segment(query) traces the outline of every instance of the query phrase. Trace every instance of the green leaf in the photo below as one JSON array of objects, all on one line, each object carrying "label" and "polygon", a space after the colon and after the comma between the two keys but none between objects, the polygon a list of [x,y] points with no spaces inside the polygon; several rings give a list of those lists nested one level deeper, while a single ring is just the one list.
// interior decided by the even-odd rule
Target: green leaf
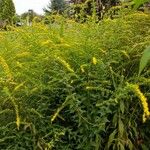
[{"label": "green leaf", "polygon": [[11,112],[13,110],[7,109],[0,111],[0,115]]},{"label": "green leaf", "polygon": [[124,133],[124,125],[121,119],[119,119],[118,124],[118,130],[120,138],[122,138],[122,137]]},{"label": "green leaf", "polygon": [[115,136],[117,132],[117,130],[114,130],[110,135],[108,141],[107,149],[109,149],[109,148],[114,140],[115,138]]},{"label": "green leaf", "polygon": [[141,146],[143,150],[149,150],[149,149],[146,145],[142,144]]},{"label": "green leaf", "polygon": [[5,137],[1,139],[0,138],[0,143],[1,143],[7,140],[14,139],[16,137],[14,136],[7,136],[9,137]]},{"label": "green leaf", "polygon": [[117,125],[118,115],[119,114],[115,113],[112,120],[113,126],[116,127]]},{"label": "green leaf", "polygon": [[141,73],[148,63],[150,59],[150,46],[148,47],[144,50],[144,51],[140,61],[139,72],[139,76]]},{"label": "green leaf", "polygon": [[129,138],[127,144],[128,142],[128,146],[129,150],[133,150],[134,148],[134,146],[130,139]]},{"label": "green leaf", "polygon": [[134,4],[135,4],[134,8],[137,9],[138,8],[143,4],[147,2],[149,2],[149,0],[133,0]]},{"label": "green leaf", "polygon": [[123,101],[121,99],[120,104],[120,110],[122,114],[124,114],[125,106]]},{"label": "green leaf", "polygon": [[118,142],[117,146],[119,150],[125,150],[125,149],[124,145],[120,142]]}]

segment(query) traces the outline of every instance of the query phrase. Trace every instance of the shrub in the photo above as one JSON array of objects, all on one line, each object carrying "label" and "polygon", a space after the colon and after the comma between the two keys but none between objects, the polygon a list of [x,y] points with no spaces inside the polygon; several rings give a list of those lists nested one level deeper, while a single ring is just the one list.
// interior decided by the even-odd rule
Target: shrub
[{"label": "shrub", "polygon": [[150,22],[150,16],[142,13],[135,12],[113,20],[105,19],[98,24],[89,21],[83,24],[79,24],[73,21],[64,19],[57,15],[54,23],[46,26],[42,24],[34,24],[33,27],[23,27],[12,32],[0,32],[0,39],[1,40],[0,51],[0,144],[1,149],[34,149],[79,150],[124,149],[131,149],[145,148],[149,149],[149,119],[144,124],[142,120],[143,112],[143,106],[141,102],[141,95],[146,99],[150,98],[149,88],[150,84],[149,77],[150,73],[147,65],[140,76],[138,76],[139,64],[142,53],[146,46],[150,45],[150,32],[149,28]]}]

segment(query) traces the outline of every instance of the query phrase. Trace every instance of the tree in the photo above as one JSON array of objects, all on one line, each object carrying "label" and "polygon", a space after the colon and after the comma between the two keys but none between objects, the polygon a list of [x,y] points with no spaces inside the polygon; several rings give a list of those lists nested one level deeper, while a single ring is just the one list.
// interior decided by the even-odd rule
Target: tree
[{"label": "tree", "polygon": [[101,20],[103,17],[104,13],[108,11],[108,9],[109,9],[113,6],[119,5],[117,4],[121,1],[119,0],[70,0],[70,3],[74,4],[73,7],[74,16],[77,16],[77,20],[80,20],[82,18],[84,21],[87,16],[92,16],[94,12],[95,14],[96,15],[98,20]]},{"label": "tree", "polygon": [[47,14],[49,14],[53,12],[58,12],[56,13],[62,14],[65,9],[65,1],[63,0],[51,0],[47,7],[48,8],[44,8],[44,12]]},{"label": "tree", "polygon": [[33,11],[35,10],[29,9],[28,12],[23,12],[25,13],[21,14],[21,19],[25,21],[28,25],[31,25],[34,18],[38,16],[40,16],[35,12]]},{"label": "tree", "polygon": [[12,0],[0,0],[0,18],[1,20],[5,20],[8,19],[11,24],[14,16],[15,16],[15,11],[16,13],[14,4]]}]

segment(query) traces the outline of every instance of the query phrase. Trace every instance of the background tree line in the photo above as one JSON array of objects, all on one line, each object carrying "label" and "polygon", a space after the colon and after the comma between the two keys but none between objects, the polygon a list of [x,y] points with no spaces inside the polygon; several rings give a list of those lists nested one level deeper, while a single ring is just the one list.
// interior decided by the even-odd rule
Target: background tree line
[{"label": "background tree line", "polygon": [[[35,12],[33,10],[32,14],[30,14],[27,12],[26,12],[21,15],[20,16],[16,14],[15,6],[12,0],[0,0],[0,20],[8,20],[10,24],[21,21],[20,20],[20,17],[22,20],[26,20],[28,16],[30,22],[33,18],[37,17],[36,20],[37,22],[41,21],[44,17],[49,16],[49,15],[58,13],[59,14],[67,14],[67,17],[70,17],[76,19],[76,20],[85,19],[85,21],[88,16],[92,16],[94,12],[96,17],[97,15],[97,19],[100,20],[102,19],[104,14],[108,12],[108,11],[111,7],[116,6],[121,4],[121,2],[134,2],[135,6],[136,9],[146,2],[149,2],[149,0],[66,0],[50,0],[50,1],[47,7],[43,8],[44,12],[45,12],[44,16],[39,15]],[[115,13],[115,9],[114,11],[111,13]]]},{"label": "background tree line", "polygon": [[85,17],[88,15],[92,15],[94,11],[98,17],[98,19],[102,19],[102,18],[104,11],[104,10],[108,10],[110,7],[115,6],[119,4],[120,0],[88,0],[66,0],[68,1],[62,0],[51,0],[51,1],[48,6],[44,10],[46,14],[50,14],[54,12],[56,12],[60,14],[64,13],[64,12],[68,14],[69,17],[76,17],[76,15],[79,19],[81,14]]},{"label": "background tree line", "polygon": [[[104,18],[102,17],[106,14],[108,14],[112,19],[114,14],[114,16],[119,13],[118,12],[119,8],[114,6],[122,6],[123,3],[126,3],[126,5],[122,7],[131,7],[137,9],[147,2],[149,2],[149,0],[66,0],[50,0],[50,1],[49,5],[45,8],[44,9],[45,14],[48,15],[55,13],[62,14],[67,14],[67,16],[73,18],[77,20],[81,20],[81,18],[85,20],[88,16],[92,16],[94,13],[98,20],[100,20]],[[111,8],[114,7],[113,10],[109,11]],[[109,15],[108,11],[109,12],[111,13]],[[144,11],[143,9],[142,7],[142,11]]]}]

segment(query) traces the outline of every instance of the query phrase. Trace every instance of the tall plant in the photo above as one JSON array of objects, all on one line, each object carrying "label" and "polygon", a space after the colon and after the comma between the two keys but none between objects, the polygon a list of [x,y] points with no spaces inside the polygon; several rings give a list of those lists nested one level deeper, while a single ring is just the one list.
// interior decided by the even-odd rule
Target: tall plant
[{"label": "tall plant", "polygon": [[14,4],[12,0],[0,0],[0,19],[3,20],[8,19],[10,23],[11,22],[12,22],[13,17],[15,16],[15,11],[16,13]]}]

